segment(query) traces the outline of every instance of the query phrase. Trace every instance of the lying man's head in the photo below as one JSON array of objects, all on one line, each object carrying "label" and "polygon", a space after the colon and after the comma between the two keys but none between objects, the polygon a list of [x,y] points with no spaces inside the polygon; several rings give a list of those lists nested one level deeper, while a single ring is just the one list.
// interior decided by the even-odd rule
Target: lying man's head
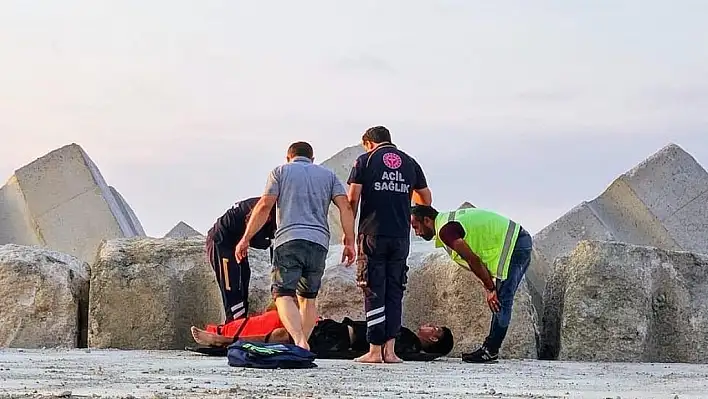
[{"label": "lying man's head", "polygon": [[453,336],[449,328],[438,326],[431,324],[426,324],[418,328],[417,335],[421,343],[423,351],[427,353],[436,354],[447,355],[453,348],[454,343]]}]

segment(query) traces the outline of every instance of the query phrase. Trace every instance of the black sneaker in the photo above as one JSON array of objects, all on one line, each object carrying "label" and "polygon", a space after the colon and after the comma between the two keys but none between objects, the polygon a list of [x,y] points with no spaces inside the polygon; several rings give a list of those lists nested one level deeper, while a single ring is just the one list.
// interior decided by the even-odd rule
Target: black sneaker
[{"label": "black sneaker", "polygon": [[462,361],[470,363],[489,363],[498,361],[498,353],[491,354],[486,347],[482,346],[473,352],[472,353],[462,354]]}]

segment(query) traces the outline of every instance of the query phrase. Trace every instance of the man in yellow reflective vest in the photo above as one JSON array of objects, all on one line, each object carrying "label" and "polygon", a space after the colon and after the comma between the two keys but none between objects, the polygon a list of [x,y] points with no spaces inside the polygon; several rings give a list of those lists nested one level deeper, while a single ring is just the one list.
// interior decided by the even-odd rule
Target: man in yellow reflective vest
[{"label": "man in yellow reflective vest", "polygon": [[473,272],[481,281],[486,291],[487,302],[493,313],[489,334],[482,346],[473,352],[461,355],[464,362],[478,363],[492,362],[498,360],[499,350],[506,335],[511,318],[514,296],[530,264],[532,245],[532,237],[521,226],[512,220],[492,211],[474,208],[459,209],[455,211],[440,213],[431,206],[417,205],[412,208],[411,217],[411,225],[417,236],[429,241],[435,238],[435,246],[444,248],[453,260],[461,266]]}]

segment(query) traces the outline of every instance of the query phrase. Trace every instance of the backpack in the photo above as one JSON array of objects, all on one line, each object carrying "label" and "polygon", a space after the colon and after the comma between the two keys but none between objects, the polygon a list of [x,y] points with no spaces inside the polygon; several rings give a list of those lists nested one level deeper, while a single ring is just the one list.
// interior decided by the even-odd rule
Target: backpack
[{"label": "backpack", "polygon": [[268,369],[291,369],[314,368],[318,366],[314,363],[316,355],[311,352],[292,344],[250,342],[239,340],[229,345],[227,352],[227,357],[229,366],[238,367]]},{"label": "backpack", "polygon": [[252,342],[239,339],[240,334],[249,319],[247,317],[236,335],[233,343],[227,347],[227,358],[229,366],[234,367],[269,369],[294,369],[313,368],[318,366],[314,363],[316,355],[309,351],[292,344]]}]

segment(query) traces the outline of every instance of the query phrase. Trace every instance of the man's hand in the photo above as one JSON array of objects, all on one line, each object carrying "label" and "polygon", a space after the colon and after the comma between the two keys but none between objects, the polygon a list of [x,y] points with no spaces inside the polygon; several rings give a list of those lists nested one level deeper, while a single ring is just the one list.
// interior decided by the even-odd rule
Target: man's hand
[{"label": "man's hand", "polygon": [[341,262],[345,263],[346,267],[350,267],[354,262],[356,258],[356,253],[354,244],[345,240],[344,245]]},{"label": "man's hand", "polygon": [[499,302],[497,294],[496,289],[492,290],[489,290],[485,288],[486,294],[486,300],[489,307],[492,312],[496,313],[500,311],[500,302]]},{"label": "man's hand", "polygon": [[241,263],[243,259],[247,258],[248,252],[249,242],[242,239],[243,240],[240,240],[235,249],[235,257],[237,261],[237,262]]}]

